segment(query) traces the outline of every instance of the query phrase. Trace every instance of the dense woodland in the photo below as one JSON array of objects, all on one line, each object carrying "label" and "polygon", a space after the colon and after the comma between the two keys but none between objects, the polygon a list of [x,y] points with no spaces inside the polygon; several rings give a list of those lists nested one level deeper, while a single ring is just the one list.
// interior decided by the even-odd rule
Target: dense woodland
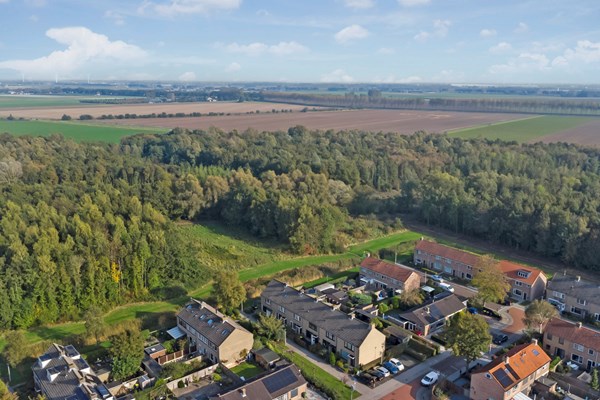
[{"label": "dense woodland", "polygon": [[105,308],[154,295],[158,289],[173,285],[196,286],[212,275],[180,237],[173,221],[208,218],[244,228],[255,236],[277,240],[299,254],[340,251],[365,230],[363,215],[392,218],[400,213],[412,213],[428,223],[563,260],[581,268],[600,269],[599,249],[600,152],[567,144],[529,145],[479,140],[470,141],[420,133],[413,135],[355,132],[312,132],[300,126],[275,133],[174,130],[171,134],[128,137],[119,144],[77,144],[57,136],[42,138],[0,136],[0,328],[23,328],[36,324],[75,318],[94,305]]}]

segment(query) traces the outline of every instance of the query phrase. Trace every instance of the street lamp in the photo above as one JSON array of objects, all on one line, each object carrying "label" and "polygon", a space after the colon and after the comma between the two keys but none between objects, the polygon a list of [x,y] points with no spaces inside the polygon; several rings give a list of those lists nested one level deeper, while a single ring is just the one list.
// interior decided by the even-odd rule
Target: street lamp
[{"label": "street lamp", "polygon": [[353,400],[353,392],[355,391],[356,381],[353,380],[352,382],[351,389],[351,393],[350,400]]}]

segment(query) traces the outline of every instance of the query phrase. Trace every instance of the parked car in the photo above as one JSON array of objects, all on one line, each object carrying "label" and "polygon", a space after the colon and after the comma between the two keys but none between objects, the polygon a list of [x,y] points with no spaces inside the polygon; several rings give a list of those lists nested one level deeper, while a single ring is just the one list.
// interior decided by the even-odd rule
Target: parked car
[{"label": "parked car", "polygon": [[374,369],[382,373],[384,377],[386,377],[390,376],[390,371],[384,367],[380,366],[378,367],[377,367]]},{"label": "parked car", "polygon": [[438,373],[434,371],[430,371],[428,374],[423,377],[421,381],[421,385],[428,387],[436,383],[439,378],[439,374]]},{"label": "parked car", "polygon": [[453,293],[454,293],[454,287],[446,283],[438,283],[438,286],[446,291]]},{"label": "parked car", "polygon": [[384,378],[384,373],[376,369],[372,369],[368,371],[367,372],[367,373],[373,376],[378,380],[380,380]]},{"label": "parked car", "polygon": [[444,279],[439,275],[431,275],[429,278],[434,281],[436,282],[443,283],[444,281]]},{"label": "parked car", "polygon": [[477,314],[479,313],[476,307],[470,307],[467,309],[469,313],[473,314]]},{"label": "parked car", "polygon": [[499,334],[501,335],[498,335],[493,338],[493,343],[495,344],[500,345],[504,343],[509,339],[507,335],[503,334]]},{"label": "parked car", "polygon": [[360,375],[360,378],[365,384],[369,386],[374,386],[372,385],[376,384],[374,383],[380,379],[373,375],[372,375],[369,373],[364,373]]},{"label": "parked car", "polygon": [[387,369],[390,373],[394,375],[400,372],[398,368],[395,365],[388,361],[387,361],[383,363],[383,367]]},{"label": "parked car", "polygon": [[392,364],[400,371],[402,371],[406,368],[405,367],[401,361],[395,358],[392,358],[388,361]]}]

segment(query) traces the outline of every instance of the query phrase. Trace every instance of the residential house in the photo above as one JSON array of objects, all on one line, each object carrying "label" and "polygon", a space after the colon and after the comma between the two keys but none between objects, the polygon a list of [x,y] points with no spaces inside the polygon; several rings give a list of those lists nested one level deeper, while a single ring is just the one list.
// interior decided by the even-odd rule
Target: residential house
[{"label": "residential house", "polygon": [[547,325],[544,330],[544,349],[553,356],[558,356],[565,360],[569,360],[576,363],[584,368],[589,370],[600,364],[600,331],[584,327],[581,322],[575,323],[563,320],[558,318],[553,318]]},{"label": "residential house", "polygon": [[371,257],[367,257],[360,263],[360,280],[370,285],[375,289],[393,290],[397,293],[404,291],[408,291],[420,288],[421,276],[416,272],[410,268]]},{"label": "residential house", "polygon": [[453,315],[466,309],[466,300],[463,301],[453,294],[432,302],[416,309],[400,314],[399,317],[400,324],[403,328],[417,333],[417,334],[425,336],[446,325],[446,323]]},{"label": "residential house", "polygon": [[514,263],[506,260],[502,260],[497,264],[508,280],[511,286],[510,293],[510,297],[519,301],[532,300],[543,298],[546,289],[547,279],[544,273],[539,269]]},{"label": "residential house", "polygon": [[114,400],[113,396],[76,349],[71,345],[64,346],[57,344],[52,344],[43,355],[41,355],[32,367],[35,390],[40,393],[48,400]]},{"label": "residential house", "polygon": [[600,285],[589,281],[583,280],[578,276],[573,276],[564,274],[555,274],[548,284],[546,295],[547,300],[561,311],[565,311],[573,314],[581,318],[592,318],[596,321],[600,321],[600,296],[597,295],[600,293]]},{"label": "residential house", "polygon": [[254,335],[231,319],[204,302],[194,300],[186,306],[177,314],[177,325],[187,336],[188,344],[193,347],[207,359],[215,363],[221,363],[227,366],[235,365],[246,357],[247,353],[252,349]]},{"label": "residential house", "polygon": [[212,400],[294,400],[303,398],[307,389],[307,382],[298,369],[293,363],[282,368],[275,370],[273,373],[247,383],[238,388],[222,394],[209,398]]},{"label": "residential house", "polygon": [[267,369],[273,368],[276,364],[281,359],[279,355],[273,351],[266,347],[252,351],[255,361],[264,368]]},{"label": "residential house", "polygon": [[541,348],[536,342],[519,345],[508,351],[505,355],[474,371],[471,376],[470,400],[507,400],[521,398],[520,393],[527,395],[536,380],[547,375],[549,371],[550,358]]},{"label": "residential house", "polygon": [[[414,257],[415,264],[428,267],[435,271],[463,279],[471,280],[479,272],[476,266],[481,256],[466,251],[457,249],[427,240],[422,239],[416,242]],[[502,260],[497,264],[511,284],[510,297],[519,301],[541,299],[546,289],[547,279],[543,272],[536,268],[519,264],[506,260]]]},{"label": "residential house", "polygon": [[266,287],[261,295],[261,311],[268,315],[272,315],[281,320],[285,325],[298,334],[302,335],[312,344],[318,343],[336,353],[345,360],[353,367],[363,366],[383,357],[385,346],[385,336],[370,324],[355,319],[353,313],[348,315],[338,310],[339,306],[332,307],[315,298],[295,289],[280,281],[272,280]]}]

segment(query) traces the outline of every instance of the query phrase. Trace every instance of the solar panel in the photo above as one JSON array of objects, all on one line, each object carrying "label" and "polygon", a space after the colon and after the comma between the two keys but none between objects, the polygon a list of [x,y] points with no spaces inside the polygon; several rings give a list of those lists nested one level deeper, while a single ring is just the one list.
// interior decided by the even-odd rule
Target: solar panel
[{"label": "solar panel", "polygon": [[272,394],[288,386],[297,382],[297,377],[289,367],[276,373],[264,379],[263,382],[268,392]]},{"label": "solar panel", "polygon": [[505,388],[509,387],[513,382],[512,378],[507,374],[507,370],[503,369],[499,369],[495,371],[494,370],[493,374],[500,384]]}]

